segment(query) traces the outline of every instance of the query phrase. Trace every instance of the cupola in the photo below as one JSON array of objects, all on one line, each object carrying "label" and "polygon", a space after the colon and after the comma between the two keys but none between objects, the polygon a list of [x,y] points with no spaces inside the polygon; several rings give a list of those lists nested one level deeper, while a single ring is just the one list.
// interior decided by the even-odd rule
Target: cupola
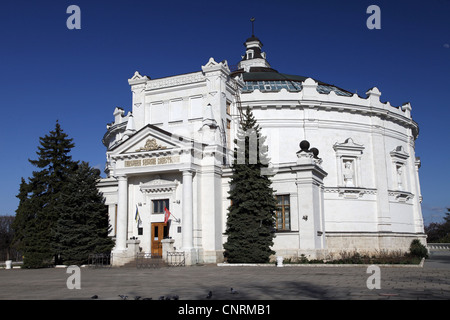
[{"label": "cupola", "polygon": [[[252,36],[245,41],[244,45],[246,48],[245,54],[242,58],[238,65],[238,69],[244,69],[245,73],[249,71],[251,67],[255,67],[270,68],[270,64],[266,61],[266,53],[261,51],[263,45],[259,38],[256,37],[252,31]],[[252,26],[255,18],[252,18]],[[252,29],[253,32],[253,26]]]}]

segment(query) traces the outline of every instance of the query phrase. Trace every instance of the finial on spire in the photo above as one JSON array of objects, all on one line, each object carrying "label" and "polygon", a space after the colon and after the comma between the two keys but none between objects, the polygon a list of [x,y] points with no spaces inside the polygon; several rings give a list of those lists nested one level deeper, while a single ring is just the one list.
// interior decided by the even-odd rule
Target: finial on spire
[{"label": "finial on spire", "polygon": [[253,16],[250,20],[252,23],[252,36],[254,36],[254,23],[255,19]]}]

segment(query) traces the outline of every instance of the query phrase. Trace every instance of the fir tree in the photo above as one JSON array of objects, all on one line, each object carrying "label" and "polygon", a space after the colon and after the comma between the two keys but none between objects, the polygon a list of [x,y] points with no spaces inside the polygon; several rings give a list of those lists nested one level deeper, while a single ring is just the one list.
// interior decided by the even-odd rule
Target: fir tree
[{"label": "fir tree", "polygon": [[34,171],[28,183],[22,178],[18,197],[20,202],[16,214],[17,221],[14,225],[14,230],[17,235],[16,239],[20,245],[19,247],[24,256],[24,267],[36,268],[46,266],[51,264],[55,254],[52,244],[52,231],[58,218],[58,212],[55,207],[60,195],[60,191],[66,182],[67,178],[74,169],[75,164],[69,154],[74,145],[71,139],[63,131],[58,122],[56,122],[55,129],[43,137],[40,137],[40,145],[37,152],[38,159],[28,161],[40,170]]},{"label": "fir tree", "polygon": [[114,245],[113,241],[108,235],[110,229],[107,208],[104,203],[104,199],[102,195],[98,190],[96,185],[100,177],[100,171],[90,167],[88,163],[82,162],[74,173],[69,177],[68,181],[62,190],[60,198],[55,208],[60,214],[56,226],[54,234],[55,238],[55,249],[60,256],[64,263],[69,265],[86,263],[90,253],[109,253]]},{"label": "fir tree", "polygon": [[431,223],[427,226],[425,226],[425,232],[427,235],[427,242],[432,243],[436,242],[441,243],[446,243],[450,242],[450,208],[447,208],[447,212],[445,214],[444,221],[440,223],[436,223],[436,222]]},{"label": "fir tree", "polygon": [[227,241],[224,245],[224,255],[229,263],[267,263],[271,255],[275,253],[271,248],[273,244],[275,219],[276,201],[274,197],[270,179],[263,170],[267,169],[268,159],[264,144],[266,138],[261,135],[260,128],[248,107],[237,135],[234,162],[232,166],[233,174],[230,183],[229,197],[231,204],[228,210],[226,231]]}]

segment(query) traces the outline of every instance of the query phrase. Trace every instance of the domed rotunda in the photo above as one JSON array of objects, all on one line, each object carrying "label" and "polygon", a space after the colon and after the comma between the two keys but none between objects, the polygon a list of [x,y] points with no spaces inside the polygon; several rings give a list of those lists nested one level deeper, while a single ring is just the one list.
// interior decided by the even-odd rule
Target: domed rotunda
[{"label": "domed rotunda", "polygon": [[128,81],[133,96],[129,113],[118,107],[114,111],[114,122],[108,124],[103,142],[107,150],[106,177],[98,183],[109,209],[111,235],[115,237],[114,263],[120,265],[132,260],[139,251],[166,257],[168,252],[183,252],[186,264],[222,262],[227,212],[230,202],[228,195],[234,144],[242,112],[250,108],[267,139],[272,184],[277,202],[274,250],[277,256],[320,258],[344,252],[376,253],[382,251],[407,251],[413,238],[425,243],[419,177],[420,159],[416,157],[414,146],[420,129],[411,116],[411,105],[407,103],[397,107],[380,100],[381,92],[375,87],[368,89],[365,97],[312,78],[279,72],[269,64],[260,39],[253,35],[244,42],[245,52],[237,66],[233,68],[225,61],[218,62],[211,58],[196,72],[154,79],[136,72]]}]

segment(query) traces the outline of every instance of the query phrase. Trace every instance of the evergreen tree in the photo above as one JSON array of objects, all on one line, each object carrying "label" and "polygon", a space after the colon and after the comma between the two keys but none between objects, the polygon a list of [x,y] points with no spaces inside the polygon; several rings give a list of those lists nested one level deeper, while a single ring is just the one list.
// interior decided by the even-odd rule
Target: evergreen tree
[{"label": "evergreen tree", "polygon": [[74,173],[69,177],[68,181],[62,190],[60,198],[55,208],[60,213],[54,233],[56,246],[55,249],[60,256],[64,263],[69,265],[86,263],[90,253],[109,253],[114,245],[113,241],[108,235],[110,228],[107,208],[105,205],[103,196],[98,190],[96,185],[100,177],[100,171],[90,167],[88,163],[82,162]]},{"label": "evergreen tree", "polygon": [[39,210],[35,205],[38,199],[37,197],[29,197],[30,190],[30,186],[22,176],[17,198],[19,199],[19,205],[16,211],[16,215],[12,227],[14,231],[14,242],[19,251],[26,256],[25,262],[25,267],[32,267],[41,265],[43,258],[38,258],[39,254],[30,253],[34,245],[36,230],[36,214]]},{"label": "evergreen tree", "polygon": [[26,200],[28,200],[28,185],[22,176],[21,181],[19,188],[19,194],[16,196],[19,200],[19,205],[16,211],[16,215],[12,225],[14,232],[14,237],[13,241],[19,250],[23,250],[24,248],[25,235],[28,233],[27,226],[32,225],[32,220],[34,217],[34,211],[26,208],[31,202]]},{"label": "evergreen tree", "polygon": [[270,255],[276,253],[269,247],[273,246],[276,204],[270,179],[262,170],[267,170],[268,165],[267,151],[264,145],[265,137],[261,136],[260,128],[249,108],[247,109],[237,135],[234,159],[232,166],[233,173],[230,185],[229,197],[231,204],[228,210],[226,231],[227,241],[224,245],[224,255],[229,263],[264,263],[269,261]]},{"label": "evergreen tree", "polygon": [[435,242],[442,243],[446,243],[450,242],[450,208],[447,208],[447,212],[445,214],[444,221],[440,223],[431,223],[427,226],[425,228],[425,232],[427,235],[427,242],[431,243]]},{"label": "evergreen tree", "polygon": [[58,212],[55,207],[60,195],[60,191],[66,182],[67,178],[74,169],[75,164],[69,154],[74,145],[72,141],[68,136],[61,128],[57,121],[55,129],[43,137],[40,137],[40,145],[37,152],[38,159],[28,161],[40,170],[34,171],[28,183],[22,178],[18,197],[20,202],[16,214],[16,221],[14,228],[19,247],[24,256],[24,267],[36,268],[46,266],[51,264],[55,254],[52,243],[52,231],[58,218]]}]

